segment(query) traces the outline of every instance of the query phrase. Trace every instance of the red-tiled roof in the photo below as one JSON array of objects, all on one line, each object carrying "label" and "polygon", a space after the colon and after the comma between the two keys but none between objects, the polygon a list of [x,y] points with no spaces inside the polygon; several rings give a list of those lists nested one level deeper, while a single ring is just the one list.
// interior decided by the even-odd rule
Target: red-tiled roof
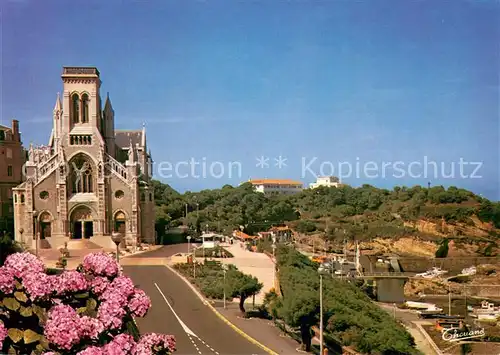
[{"label": "red-tiled roof", "polygon": [[289,179],[256,179],[247,181],[254,185],[264,185],[268,184],[281,185],[298,185],[302,186],[303,184],[302,182],[296,181]]},{"label": "red-tiled roof", "polygon": [[237,230],[235,230],[234,233],[235,236],[239,238],[246,239],[254,239],[255,237],[256,236],[251,236],[246,234],[241,231]]}]

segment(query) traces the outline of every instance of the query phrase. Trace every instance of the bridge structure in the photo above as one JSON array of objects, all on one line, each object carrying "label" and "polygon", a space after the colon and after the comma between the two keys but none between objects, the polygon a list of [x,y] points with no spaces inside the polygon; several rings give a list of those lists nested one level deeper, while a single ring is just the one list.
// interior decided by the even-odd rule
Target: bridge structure
[{"label": "bridge structure", "polygon": [[358,272],[355,279],[362,279],[367,283],[372,285],[374,294],[379,302],[398,303],[402,303],[405,301],[404,290],[404,286],[407,281],[415,276],[415,273],[403,272],[374,272],[368,273]]},{"label": "bridge structure", "polygon": [[374,272],[370,273],[360,273],[360,274],[356,276],[356,278],[372,280],[381,279],[407,279],[414,278],[416,274],[415,273],[405,272]]}]

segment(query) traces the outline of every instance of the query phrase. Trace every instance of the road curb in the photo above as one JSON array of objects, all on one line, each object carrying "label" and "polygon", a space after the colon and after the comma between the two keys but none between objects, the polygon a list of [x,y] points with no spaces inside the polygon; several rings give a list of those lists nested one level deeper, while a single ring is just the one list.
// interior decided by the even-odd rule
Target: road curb
[{"label": "road curb", "polygon": [[228,325],[239,334],[249,341],[255,345],[259,347],[271,355],[280,355],[262,344],[247,334],[231,322],[213,307],[197,289],[182,275],[169,265],[165,262],[164,266],[174,273],[185,282],[189,286],[202,302],[210,308],[216,315],[219,318]]},{"label": "road curb", "polygon": [[412,322],[413,324],[417,326],[417,328],[428,342],[434,350],[438,355],[443,355],[443,353],[434,341],[430,336],[425,330],[420,323],[416,322]]}]

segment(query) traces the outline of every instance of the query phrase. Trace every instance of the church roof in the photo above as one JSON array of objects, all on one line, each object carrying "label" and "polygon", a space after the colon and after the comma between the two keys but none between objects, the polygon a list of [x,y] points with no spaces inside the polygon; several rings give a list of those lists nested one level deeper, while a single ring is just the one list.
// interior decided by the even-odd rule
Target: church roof
[{"label": "church roof", "polygon": [[141,146],[143,131],[141,130],[115,130],[115,144],[119,147],[123,149],[128,149],[130,145],[130,141],[132,141],[132,145],[134,146],[138,143],[140,147]]}]

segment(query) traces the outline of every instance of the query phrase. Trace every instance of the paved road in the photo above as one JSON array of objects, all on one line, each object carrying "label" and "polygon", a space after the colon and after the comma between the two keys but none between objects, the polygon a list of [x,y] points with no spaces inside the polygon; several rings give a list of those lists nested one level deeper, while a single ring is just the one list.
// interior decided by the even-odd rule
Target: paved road
[{"label": "paved road", "polygon": [[[128,258],[151,258],[155,257],[162,258],[168,257],[174,254],[179,253],[187,253],[188,247],[188,243],[178,244],[164,246],[160,248],[155,250],[128,256]],[[191,247],[200,246],[200,243],[191,243]]]},{"label": "paved road", "polygon": [[[202,355],[208,354],[223,355],[240,355],[266,354],[263,350],[251,343],[219,319],[193,292],[186,283],[164,266],[124,266],[125,273],[131,277],[136,285],[145,291],[151,298],[152,306],[146,317],[136,319],[141,333],[154,332],[172,334],[177,338],[177,354]],[[165,257],[179,251],[184,245],[176,245],[163,248],[150,253],[158,257]],[[153,257],[148,253],[144,253],[143,257]]]}]

